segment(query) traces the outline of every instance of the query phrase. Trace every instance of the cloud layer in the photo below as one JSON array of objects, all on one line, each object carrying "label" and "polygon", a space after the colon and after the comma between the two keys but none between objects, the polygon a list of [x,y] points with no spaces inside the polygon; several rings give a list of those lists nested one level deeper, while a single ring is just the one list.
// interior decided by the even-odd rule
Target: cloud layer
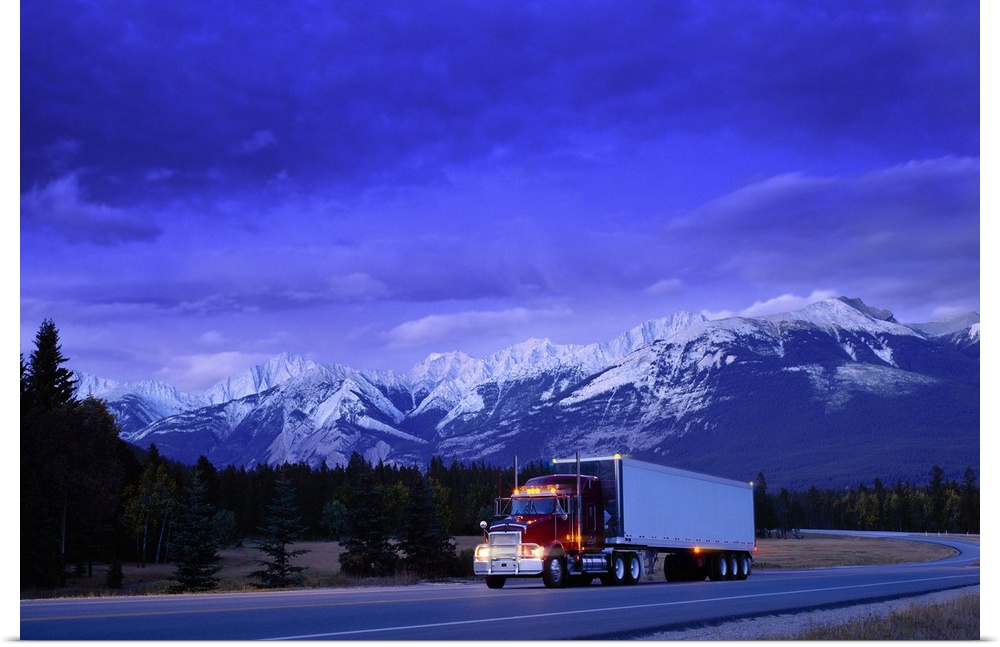
[{"label": "cloud layer", "polygon": [[755,3],[569,2],[291,3],[235,8],[224,3],[94,4],[39,0],[21,6],[21,348],[26,352],[43,317],[55,319],[75,368],[122,381],[168,375],[185,389],[204,389],[239,363],[288,351],[363,368],[407,368],[432,351],[462,350],[478,356],[533,336],[570,344],[603,341],[643,321],[680,310],[746,314],[830,294],[854,295],[910,321],[979,307],[979,8],[947,3]]}]

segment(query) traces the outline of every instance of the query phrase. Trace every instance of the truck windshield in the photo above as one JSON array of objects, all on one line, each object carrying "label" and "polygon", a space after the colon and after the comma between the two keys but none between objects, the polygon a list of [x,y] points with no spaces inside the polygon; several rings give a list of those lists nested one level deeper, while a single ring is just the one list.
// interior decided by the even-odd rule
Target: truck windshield
[{"label": "truck windshield", "polygon": [[562,512],[562,506],[558,504],[556,498],[521,498],[512,500],[512,515],[532,515],[551,514],[554,512]]}]

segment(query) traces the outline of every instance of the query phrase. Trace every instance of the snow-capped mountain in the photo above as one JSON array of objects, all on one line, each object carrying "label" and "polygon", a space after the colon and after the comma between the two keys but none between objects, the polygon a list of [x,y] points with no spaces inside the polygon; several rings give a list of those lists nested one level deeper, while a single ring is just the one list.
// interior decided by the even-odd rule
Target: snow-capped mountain
[{"label": "snow-capped mountain", "polygon": [[956,473],[979,464],[979,322],[976,314],[943,322],[906,326],[897,322],[890,313],[844,297],[825,300],[798,311],[762,317],[713,320],[686,312],[645,323],[608,342],[586,345],[559,345],[534,338],[479,360],[460,352],[433,354],[406,373],[362,371],[285,355],[230,378],[199,395],[188,395],[162,383],[121,384],[80,375],[79,392],[105,399],[120,421],[124,440],[145,447],[154,442],[162,454],[192,465],[201,454],[218,466],[308,462],[311,466],[344,464],[355,450],[370,460],[424,465],[431,456],[501,465],[560,456],[620,453],[747,481],[763,471],[769,482],[791,487],[855,485],[873,480],[923,482],[934,464]]},{"label": "snow-capped mountain", "polygon": [[209,400],[204,396],[196,396],[183,393],[171,385],[162,382],[146,381],[131,383],[121,383],[77,372],[74,376],[77,380],[77,392],[80,397],[92,395],[108,402],[109,406],[115,414],[124,438],[128,433],[141,429],[158,420],[188,411],[196,410],[209,404]]}]

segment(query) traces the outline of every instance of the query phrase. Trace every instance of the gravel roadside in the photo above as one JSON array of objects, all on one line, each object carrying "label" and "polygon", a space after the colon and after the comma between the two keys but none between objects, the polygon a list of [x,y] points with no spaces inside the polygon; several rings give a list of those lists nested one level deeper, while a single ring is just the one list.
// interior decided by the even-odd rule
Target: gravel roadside
[{"label": "gravel roadside", "polygon": [[962,595],[979,593],[980,586],[973,586],[883,602],[857,605],[827,610],[819,610],[793,614],[770,615],[743,619],[710,626],[630,636],[632,640],[707,640],[719,641],[775,639],[784,636],[795,636],[814,626],[843,624],[869,617],[886,617],[893,611],[903,609],[911,605],[932,604],[948,601]]}]

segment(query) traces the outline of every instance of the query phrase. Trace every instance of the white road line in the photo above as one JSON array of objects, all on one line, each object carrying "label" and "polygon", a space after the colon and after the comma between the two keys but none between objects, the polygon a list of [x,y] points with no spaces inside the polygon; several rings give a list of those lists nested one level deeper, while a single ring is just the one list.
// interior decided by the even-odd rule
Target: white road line
[{"label": "white road line", "polygon": [[389,627],[278,637],[265,640],[294,640],[332,638],[362,634],[390,632],[453,626],[471,625],[557,616],[562,617],[572,614],[584,614],[651,608],[722,602],[751,598],[807,594],[852,589],[859,589],[915,582],[927,582],[954,579],[967,578],[968,574],[939,577],[844,586],[812,589],[801,589],[769,593],[655,603],[601,608],[593,608],[533,614],[414,625],[405,625]]}]

